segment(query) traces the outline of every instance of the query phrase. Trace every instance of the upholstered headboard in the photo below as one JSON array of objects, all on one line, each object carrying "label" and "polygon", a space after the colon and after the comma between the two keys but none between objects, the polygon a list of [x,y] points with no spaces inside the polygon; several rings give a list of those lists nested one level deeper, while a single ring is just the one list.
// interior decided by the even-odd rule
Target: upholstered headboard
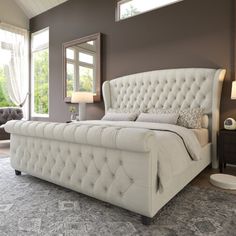
[{"label": "upholstered headboard", "polygon": [[216,155],[216,142],[217,132],[219,129],[219,114],[222,86],[226,71],[222,69],[189,68],[188,68],[186,69],[174,69],[150,71],[121,77],[103,83],[103,94],[106,112],[111,108],[113,109],[129,111],[146,111],[151,108],[161,108],[165,109],[172,108],[177,108],[181,109],[188,108],[203,108],[206,114],[208,114],[210,118],[210,127],[212,146],[212,162],[213,168],[218,168],[218,163]]}]

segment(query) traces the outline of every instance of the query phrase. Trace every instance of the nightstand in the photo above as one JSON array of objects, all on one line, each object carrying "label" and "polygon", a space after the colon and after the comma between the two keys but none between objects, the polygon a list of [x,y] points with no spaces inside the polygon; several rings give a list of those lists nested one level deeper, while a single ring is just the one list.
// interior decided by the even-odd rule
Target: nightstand
[{"label": "nightstand", "polygon": [[220,168],[220,172],[222,173],[227,164],[232,164],[236,165],[236,131],[234,130],[227,130],[223,129],[219,131],[218,136],[218,145]]}]

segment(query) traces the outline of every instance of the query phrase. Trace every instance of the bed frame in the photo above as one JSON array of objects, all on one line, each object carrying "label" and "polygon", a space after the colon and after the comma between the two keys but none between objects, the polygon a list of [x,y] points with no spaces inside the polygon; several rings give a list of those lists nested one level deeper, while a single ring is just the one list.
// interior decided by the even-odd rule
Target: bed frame
[{"label": "bed frame", "polygon": [[206,145],[202,150],[200,161],[192,161],[190,166],[182,173],[175,177],[163,191],[159,191],[157,184],[158,178],[156,140],[153,131],[146,129],[111,127],[81,124],[69,124],[28,121],[11,121],[6,124],[5,128],[7,132],[11,133],[11,164],[18,176],[22,171],[37,177],[71,189],[135,212],[141,214],[144,225],[148,224],[158,211],[185,186],[207,166],[211,163],[214,168],[218,168],[218,161],[216,155],[216,137],[219,126],[219,112],[222,84],[226,71],[221,69],[209,69],[194,68],[190,69],[182,69],[160,70],[131,75],[104,82],[103,87],[103,93],[106,113],[109,109],[132,111],[146,110],[150,108],[194,108],[199,107],[203,108],[210,118],[211,144]]},{"label": "bed frame", "polygon": [[151,108],[165,109],[174,108],[180,109],[191,108],[203,108],[205,112],[210,117],[209,127],[212,146],[212,167],[217,169],[219,165],[216,152],[217,133],[219,129],[220,103],[222,87],[226,72],[224,69],[188,68],[182,69],[173,69],[152,71],[125,76],[109,81],[105,81],[103,84],[103,93],[106,113],[110,109],[117,110],[132,111],[145,111]]}]

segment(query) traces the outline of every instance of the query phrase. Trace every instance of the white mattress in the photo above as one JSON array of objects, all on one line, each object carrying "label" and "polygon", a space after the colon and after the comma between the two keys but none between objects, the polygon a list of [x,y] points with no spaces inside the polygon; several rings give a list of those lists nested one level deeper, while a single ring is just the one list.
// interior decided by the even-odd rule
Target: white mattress
[{"label": "white mattress", "polygon": [[209,133],[208,129],[202,128],[200,129],[192,129],[192,130],[197,138],[202,147],[203,147],[207,144],[209,143]]}]

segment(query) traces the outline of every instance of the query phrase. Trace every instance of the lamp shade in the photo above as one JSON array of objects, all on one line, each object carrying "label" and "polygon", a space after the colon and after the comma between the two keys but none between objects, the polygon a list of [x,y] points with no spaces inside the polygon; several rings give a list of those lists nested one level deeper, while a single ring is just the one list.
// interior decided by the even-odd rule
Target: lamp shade
[{"label": "lamp shade", "polygon": [[235,101],[236,97],[236,81],[234,81],[232,82],[231,95],[231,99],[234,99]]},{"label": "lamp shade", "polygon": [[71,99],[71,103],[93,103],[93,93],[87,92],[73,92],[72,95]]}]

